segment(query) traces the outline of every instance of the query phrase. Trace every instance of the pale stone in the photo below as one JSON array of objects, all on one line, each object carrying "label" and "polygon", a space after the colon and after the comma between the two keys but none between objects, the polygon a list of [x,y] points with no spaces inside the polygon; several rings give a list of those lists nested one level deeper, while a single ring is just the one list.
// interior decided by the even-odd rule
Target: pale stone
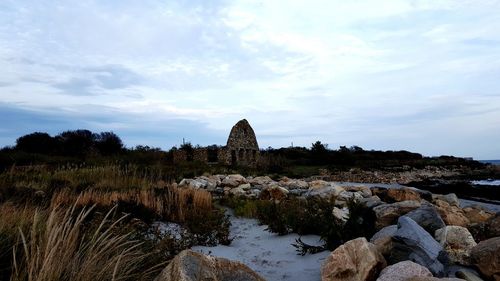
[{"label": "pale stone", "polygon": [[376,246],[370,243],[365,238],[361,237],[347,242],[336,249],[330,254],[321,267],[321,281],[370,281],[375,280],[380,270],[386,266],[386,262],[384,258],[379,252]]},{"label": "pale stone", "polygon": [[443,247],[448,254],[451,261],[462,265],[470,265],[470,252],[477,244],[468,229],[460,226],[447,226],[437,230],[435,234],[436,239]]}]

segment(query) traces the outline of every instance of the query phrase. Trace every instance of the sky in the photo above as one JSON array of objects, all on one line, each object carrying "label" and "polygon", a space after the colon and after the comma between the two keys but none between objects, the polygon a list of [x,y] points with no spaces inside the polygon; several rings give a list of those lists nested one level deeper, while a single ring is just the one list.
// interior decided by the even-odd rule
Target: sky
[{"label": "sky", "polygon": [[342,145],[381,150],[408,150],[429,156],[446,155],[473,157],[477,159],[500,159],[500,0],[360,0],[258,1],[154,0],[76,1],[0,0],[0,146],[13,145],[17,137],[36,131],[47,132],[54,135],[69,129],[88,129],[96,132],[113,130],[130,147],[140,144],[168,149],[185,141],[200,145],[225,144],[231,127],[240,119],[246,118],[254,128],[261,148],[271,147],[307,146],[319,139],[334,150]]}]

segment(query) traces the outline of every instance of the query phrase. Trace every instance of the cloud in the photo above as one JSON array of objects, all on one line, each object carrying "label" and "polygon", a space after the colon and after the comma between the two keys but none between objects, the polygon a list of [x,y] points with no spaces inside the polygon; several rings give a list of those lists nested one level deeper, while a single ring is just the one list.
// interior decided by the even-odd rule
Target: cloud
[{"label": "cloud", "polygon": [[[193,143],[225,143],[226,132],[238,119],[247,118],[254,125],[261,145],[307,145],[318,139],[334,146],[356,144],[374,148],[409,148],[428,154],[446,153],[488,158],[500,158],[500,153],[492,144],[498,130],[499,89],[500,53],[498,49],[500,21],[496,13],[500,6],[500,1],[407,0],[357,1],[204,1],[115,1],[43,2],[28,0],[6,0],[0,7],[0,68],[0,97],[4,104],[0,109],[0,115],[24,121],[9,129],[12,135],[24,133],[26,129],[86,126],[102,130],[107,127],[121,131],[131,143],[153,140],[162,146],[182,137],[190,138]],[[480,148],[469,145],[476,142],[484,145]]]}]

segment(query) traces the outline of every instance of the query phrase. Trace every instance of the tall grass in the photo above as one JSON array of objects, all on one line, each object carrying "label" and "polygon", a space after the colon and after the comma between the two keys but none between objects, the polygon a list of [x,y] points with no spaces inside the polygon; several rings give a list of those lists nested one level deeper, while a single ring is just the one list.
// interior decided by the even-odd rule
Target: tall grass
[{"label": "tall grass", "polygon": [[95,205],[106,208],[111,207],[117,204],[125,204],[136,210],[140,207],[148,210],[153,213],[159,218],[170,221],[181,223],[186,222],[186,214],[191,211],[202,212],[212,212],[212,197],[210,193],[204,190],[184,189],[180,189],[173,187],[169,187],[164,189],[150,189],[134,190],[110,191],[92,190],[76,193],[68,189],[57,192],[53,195],[51,202],[51,206],[68,205],[74,204],[78,207]]},{"label": "tall grass", "polygon": [[[26,233],[21,229],[19,235],[22,243],[14,246],[13,253],[19,253],[14,255],[11,281],[45,281],[68,280],[92,281],[99,280],[134,280],[142,274],[138,271],[146,255],[139,250],[140,243],[129,239],[129,234],[115,235],[112,230],[123,217],[110,224],[106,224],[111,211],[106,215],[99,226],[87,238],[81,231],[83,222],[90,213],[91,209],[83,209],[75,215],[75,206],[65,209],[55,207],[47,214],[37,211],[33,215],[31,229]],[[23,247],[20,251],[17,247]]]}]

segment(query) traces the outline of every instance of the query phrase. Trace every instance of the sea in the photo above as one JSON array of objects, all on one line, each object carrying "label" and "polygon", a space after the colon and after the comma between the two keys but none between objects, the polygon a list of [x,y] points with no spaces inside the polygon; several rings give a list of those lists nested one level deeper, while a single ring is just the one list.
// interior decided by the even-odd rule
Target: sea
[{"label": "sea", "polygon": [[487,164],[500,165],[500,160],[478,160],[479,162]]}]

